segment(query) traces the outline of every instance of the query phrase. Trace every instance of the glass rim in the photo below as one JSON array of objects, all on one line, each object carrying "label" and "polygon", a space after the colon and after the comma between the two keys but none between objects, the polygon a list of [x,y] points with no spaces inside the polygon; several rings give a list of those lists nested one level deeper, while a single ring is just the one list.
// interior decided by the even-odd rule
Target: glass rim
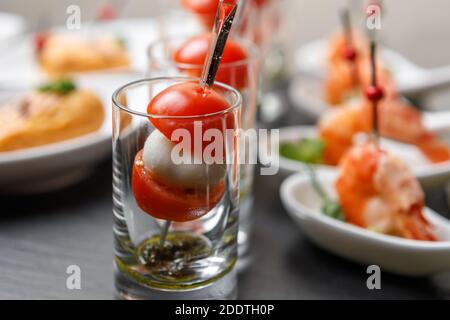
[{"label": "glass rim", "polygon": [[201,78],[177,76],[164,76],[162,77],[144,78],[132,81],[123,85],[114,91],[112,95],[112,101],[114,106],[127,113],[139,116],[155,119],[193,119],[206,118],[226,114],[240,107],[242,102],[242,97],[238,90],[226,84],[219,82],[214,82],[214,85],[232,93],[236,100],[231,104],[229,108],[211,113],[206,114],[183,116],[155,115],[129,108],[120,103],[119,98],[118,98],[120,94],[130,88],[139,86],[145,83],[167,81],[180,82],[184,81],[189,82],[199,82]]},{"label": "glass rim", "polygon": [[[252,61],[258,61],[260,57],[260,50],[257,45],[250,41],[242,37],[234,37],[233,40],[244,44],[246,48],[248,54],[247,58],[231,62],[221,62],[219,67],[227,68],[231,68],[240,67],[250,63]],[[195,33],[190,33],[161,37],[151,42],[147,48],[146,52],[149,59],[153,57],[156,60],[160,59],[152,54],[157,47],[167,41],[183,40],[187,40],[191,37],[207,34],[209,32],[199,32]],[[186,63],[180,63],[175,61],[169,57],[165,56],[164,61],[165,65],[171,65],[181,69],[195,70],[196,69],[203,69],[203,65],[198,64]]]}]

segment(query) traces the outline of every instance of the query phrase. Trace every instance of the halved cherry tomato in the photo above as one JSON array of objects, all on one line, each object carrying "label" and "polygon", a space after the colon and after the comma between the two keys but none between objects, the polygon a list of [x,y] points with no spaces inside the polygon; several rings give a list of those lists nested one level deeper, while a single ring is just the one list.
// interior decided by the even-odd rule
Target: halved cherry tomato
[{"label": "halved cherry tomato", "polygon": [[213,26],[215,17],[219,2],[219,0],[181,0],[182,5],[188,10],[195,13],[199,19],[205,27],[210,28]]},{"label": "halved cherry tomato", "polygon": [[[211,28],[213,26],[218,7],[219,3],[219,0],[181,0],[182,5],[188,10],[196,14],[200,20],[207,28]],[[227,15],[231,9],[231,6],[223,6],[224,9],[223,14]],[[224,0],[224,4],[235,4],[237,0]]]},{"label": "halved cherry tomato", "polygon": [[137,153],[133,167],[132,178],[132,189],[137,203],[140,208],[148,214],[156,218],[161,219],[179,222],[194,220],[204,215],[217,205],[224,193],[224,183],[223,181],[207,190],[201,190],[185,189],[163,183],[150,171],[144,168],[142,157],[142,150]]},{"label": "halved cherry tomato", "polygon": [[[219,69],[216,76],[216,80],[230,85],[235,88],[240,89],[248,86],[247,65],[243,62],[249,57],[246,51],[238,42],[229,39],[226,44],[223,52]],[[181,64],[187,64],[197,66],[192,68],[183,68],[180,70],[191,76],[196,77],[200,77],[202,72],[204,62],[208,53],[209,46],[211,39],[211,34],[203,34],[191,38],[178,49],[175,52],[173,56],[174,61]]]},{"label": "halved cherry tomato", "polygon": [[[228,101],[218,92],[211,88],[200,88],[197,82],[184,82],[167,88],[154,97],[148,106],[147,111],[149,114],[161,116],[200,116],[223,111],[231,107]],[[172,133],[177,129],[185,129],[189,131],[192,144],[194,144],[194,140],[199,138],[203,140],[203,136],[199,137],[194,135],[194,122],[201,122],[202,135],[209,129],[216,129],[220,130],[225,138],[224,133],[226,129],[231,129],[235,127],[234,115],[231,111],[223,114],[191,118],[150,118],[151,123],[169,139],[172,141]],[[202,143],[203,147],[207,144]]]},{"label": "halved cherry tomato", "polygon": [[195,13],[200,14],[206,14],[215,15],[218,7],[219,1],[220,0],[181,0],[182,5],[187,9]]}]

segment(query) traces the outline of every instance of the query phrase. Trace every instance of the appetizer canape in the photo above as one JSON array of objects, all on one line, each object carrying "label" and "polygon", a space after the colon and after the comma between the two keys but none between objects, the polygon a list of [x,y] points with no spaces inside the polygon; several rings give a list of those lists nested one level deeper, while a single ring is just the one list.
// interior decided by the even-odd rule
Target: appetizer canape
[{"label": "appetizer canape", "polygon": [[[450,149],[445,143],[440,141],[438,137],[427,131],[423,124],[421,113],[412,107],[398,100],[382,100],[378,106],[379,124],[379,128],[381,136],[406,143],[416,145],[429,160],[434,163],[446,161],[450,160]],[[324,143],[323,158],[324,162],[331,165],[337,165],[344,154],[349,150],[353,143],[355,136],[359,133],[369,133],[372,129],[372,114],[370,101],[364,99],[358,104],[351,104],[329,111],[322,116],[318,124],[320,140]]]},{"label": "appetizer canape", "polygon": [[122,39],[117,37],[110,36],[88,37],[84,37],[80,35],[74,35],[50,33],[42,33],[35,36],[35,45],[37,60],[41,67],[48,73],[52,75],[61,75],[70,73],[110,69],[126,67],[130,64],[128,56]]},{"label": "appetizer canape", "polygon": [[423,214],[424,202],[424,194],[418,182],[413,176],[408,167],[402,160],[382,150],[370,142],[363,145],[353,147],[344,157],[341,162],[339,176],[336,184],[336,188],[341,208],[347,222],[378,232],[416,240],[436,241],[436,237],[429,223]]},{"label": "appetizer canape", "polygon": [[[371,70],[370,57],[367,48],[367,41],[360,33],[353,31],[352,42],[351,44],[343,32],[332,37],[329,50],[327,64],[327,73],[324,85],[326,101],[332,106],[339,105],[354,97],[362,96],[364,89],[371,83]],[[395,84],[389,71],[382,63],[382,61],[377,61],[377,69],[378,81],[383,87],[387,98],[393,98],[397,97],[397,93]]]},{"label": "appetizer canape", "polygon": [[95,94],[89,91],[77,89],[72,81],[65,79],[55,81],[42,86],[17,100],[0,107],[0,152],[34,147],[65,140],[80,136],[98,130],[104,122],[104,110],[101,102]]},{"label": "appetizer canape", "polygon": [[[218,129],[224,134],[223,130],[234,125],[231,117],[228,122],[226,114],[219,113],[231,107],[226,99],[218,92],[212,88],[207,87],[201,88],[198,83],[188,82],[168,87],[152,99],[148,106],[148,113],[157,116],[164,116],[170,118],[151,118],[150,120],[155,128],[148,138],[143,149],[137,153],[133,167],[132,188],[136,201],[140,208],[151,216],[169,221],[183,222],[196,219],[206,214],[221,200],[225,189],[224,179],[226,171],[225,165],[217,163],[207,164],[203,158],[204,142],[200,142],[200,152],[194,147],[196,138],[193,121],[189,116],[200,116],[213,113],[218,113],[217,115],[205,117],[201,122],[203,132],[209,129]],[[179,128],[186,129],[191,135],[192,146],[190,155],[184,155],[192,159],[192,164],[175,164],[172,158],[172,151],[178,142],[172,140],[172,133]],[[200,160],[194,162],[194,158]]]},{"label": "appetizer canape", "polygon": [[[424,126],[421,112],[404,102],[399,98],[385,97],[384,90],[380,87],[368,85],[362,97],[350,101],[326,112],[320,118],[318,124],[318,139],[309,141],[307,149],[305,142],[284,144],[280,150],[282,156],[308,163],[322,163],[330,165],[337,165],[345,154],[352,146],[356,137],[361,133],[370,134],[373,130],[374,118],[373,100],[377,101],[377,121],[379,134],[383,137],[409,144],[416,146],[431,163],[438,163],[450,160],[450,149],[448,145]],[[307,155],[313,151],[313,155]],[[312,144],[316,147],[311,148]]]}]

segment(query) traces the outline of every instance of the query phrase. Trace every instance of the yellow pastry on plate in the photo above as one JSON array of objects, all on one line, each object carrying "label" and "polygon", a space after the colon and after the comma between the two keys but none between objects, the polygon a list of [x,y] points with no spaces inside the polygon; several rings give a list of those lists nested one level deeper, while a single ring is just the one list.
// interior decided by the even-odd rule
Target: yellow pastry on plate
[{"label": "yellow pastry on plate", "polygon": [[73,138],[98,130],[102,126],[104,118],[104,111],[101,101],[93,92],[79,89],[69,80],[58,80],[41,87],[37,90],[27,94],[19,99],[0,106],[0,152],[16,150],[48,144]]},{"label": "yellow pastry on plate", "polygon": [[40,34],[35,37],[38,62],[47,73],[54,75],[60,75],[69,73],[111,69],[129,66],[129,59],[123,42],[120,38],[111,36],[102,36],[94,37],[71,34]]}]

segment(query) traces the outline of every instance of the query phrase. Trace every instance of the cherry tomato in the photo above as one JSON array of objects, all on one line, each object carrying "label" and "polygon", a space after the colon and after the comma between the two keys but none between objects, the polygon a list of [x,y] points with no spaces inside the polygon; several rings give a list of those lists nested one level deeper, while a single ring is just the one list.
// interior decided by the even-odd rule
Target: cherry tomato
[{"label": "cherry tomato", "polygon": [[98,9],[97,14],[97,19],[101,21],[109,21],[113,20],[117,18],[117,14],[116,10],[113,6],[109,4],[105,4]]},{"label": "cherry tomato", "polygon": [[[211,88],[200,88],[197,82],[185,82],[168,87],[152,99],[148,106],[147,111],[149,114],[163,116],[199,116],[219,112],[230,108],[228,101],[219,93]],[[215,128],[224,133],[225,129],[230,129],[235,127],[233,114],[231,111],[224,114],[195,118],[178,119],[160,118],[150,118],[151,123],[170,140],[173,132],[177,129],[182,128],[188,130],[191,136],[192,145],[197,137],[194,134],[194,121],[201,122],[202,133],[209,129]],[[201,142],[204,147],[210,142]]]},{"label": "cherry tomato", "polygon": [[206,27],[211,28],[213,25],[219,2],[219,0],[181,0],[182,5],[188,10],[196,14],[200,20]]},{"label": "cherry tomato", "polygon": [[218,7],[219,1],[220,0],[181,0],[182,5],[187,9],[195,13],[200,14],[206,14],[215,15]]},{"label": "cherry tomato", "polygon": [[150,171],[144,168],[142,158],[142,151],[139,151],[136,156],[132,174],[132,189],[137,203],[140,208],[148,214],[156,218],[161,219],[179,222],[194,220],[204,215],[217,205],[224,193],[224,182],[222,181],[208,190],[197,190],[185,189],[163,183]]},{"label": "cherry tomato", "polygon": [[[247,52],[235,41],[229,39],[226,44],[223,52],[220,65],[216,77],[216,81],[222,82],[238,89],[241,89],[247,86],[247,67],[245,63],[243,63],[248,57]],[[177,63],[184,64],[195,65],[195,68],[182,68],[182,71],[193,77],[200,77],[202,72],[202,67],[207,55],[211,38],[211,34],[205,34],[193,37],[185,43],[174,53],[173,58]],[[236,63],[238,64],[230,65],[232,63]]]}]

